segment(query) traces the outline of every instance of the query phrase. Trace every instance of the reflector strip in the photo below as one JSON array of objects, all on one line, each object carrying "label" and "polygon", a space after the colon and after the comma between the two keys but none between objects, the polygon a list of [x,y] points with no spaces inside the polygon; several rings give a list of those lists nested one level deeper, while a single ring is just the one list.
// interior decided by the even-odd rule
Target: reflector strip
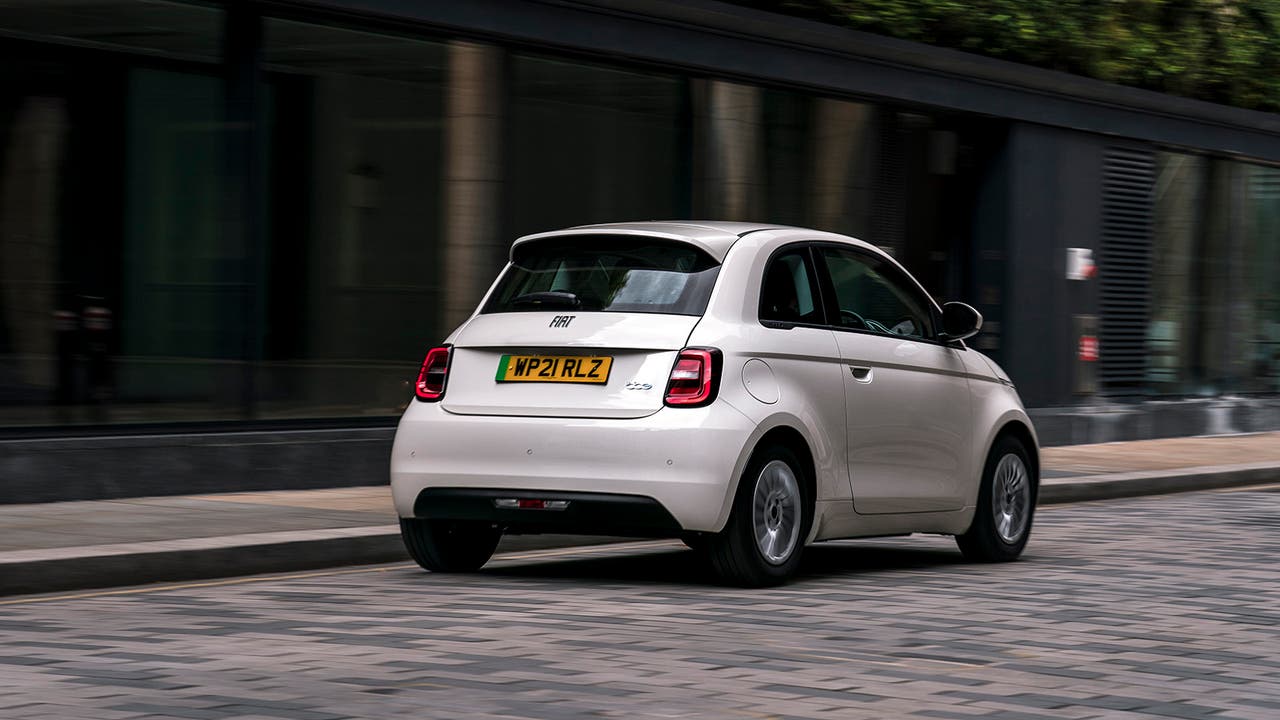
[{"label": "reflector strip", "polygon": [[525,509],[548,510],[563,510],[567,508],[569,504],[569,500],[550,500],[519,498],[495,498],[493,502],[495,506],[500,509]]}]

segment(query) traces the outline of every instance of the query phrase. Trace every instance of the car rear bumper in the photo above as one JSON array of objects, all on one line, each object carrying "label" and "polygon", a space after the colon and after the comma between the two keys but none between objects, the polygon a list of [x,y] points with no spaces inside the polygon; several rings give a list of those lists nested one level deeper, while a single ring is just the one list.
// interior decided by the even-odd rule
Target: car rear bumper
[{"label": "car rear bumper", "polygon": [[[593,419],[454,415],[435,404],[412,402],[400,421],[391,456],[391,488],[399,516],[494,520],[528,532],[551,522],[556,531],[590,534],[676,535],[683,531],[717,532],[727,519],[739,465],[755,424],[723,402],[702,408],[661,410],[647,417],[634,419]],[[533,509],[499,510],[493,506],[493,490],[501,490],[506,498],[569,499],[574,512]],[[650,500],[674,521],[674,526],[646,510]],[[617,521],[598,522],[583,514],[588,510]],[[627,525],[628,508],[646,520]],[[556,494],[589,494],[582,497],[560,497]],[[560,511],[562,520],[550,517]]]},{"label": "car rear bumper", "polygon": [[[414,507],[417,518],[492,522],[504,526],[510,533],[557,533],[646,537],[669,537],[680,533],[683,529],[667,509],[655,499],[636,495],[511,489],[446,488],[434,487],[420,491]],[[545,503],[554,507],[508,508],[499,504],[513,501],[539,505]]]}]

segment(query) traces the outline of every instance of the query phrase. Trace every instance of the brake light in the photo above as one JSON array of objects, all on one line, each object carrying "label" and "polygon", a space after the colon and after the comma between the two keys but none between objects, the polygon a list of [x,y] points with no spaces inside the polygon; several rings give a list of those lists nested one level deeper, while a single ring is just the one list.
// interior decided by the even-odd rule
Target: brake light
[{"label": "brake light", "polygon": [[427,354],[421,367],[415,388],[416,395],[419,400],[434,402],[440,400],[445,391],[450,357],[450,348],[446,346],[432,348]]},{"label": "brake light", "polygon": [[665,401],[666,405],[676,407],[695,407],[708,404],[714,400],[718,389],[719,351],[713,349],[687,348],[681,351],[671,372],[666,392]]}]

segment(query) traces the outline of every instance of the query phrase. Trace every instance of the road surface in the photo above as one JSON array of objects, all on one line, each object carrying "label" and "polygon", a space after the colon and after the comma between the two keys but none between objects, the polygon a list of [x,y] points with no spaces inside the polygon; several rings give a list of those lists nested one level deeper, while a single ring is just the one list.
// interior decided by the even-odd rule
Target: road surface
[{"label": "road surface", "polygon": [[690,552],[671,542],[509,554],[473,576],[432,576],[403,564],[304,574],[0,601],[0,717],[7,718],[373,718],[986,718],[1006,720],[1093,718],[1280,718],[1280,491],[1253,490],[1182,495],[1042,508],[1027,555],[1018,563],[989,566],[964,564],[949,538],[920,537],[826,544],[810,548],[800,578],[784,588],[745,590],[715,586]]}]

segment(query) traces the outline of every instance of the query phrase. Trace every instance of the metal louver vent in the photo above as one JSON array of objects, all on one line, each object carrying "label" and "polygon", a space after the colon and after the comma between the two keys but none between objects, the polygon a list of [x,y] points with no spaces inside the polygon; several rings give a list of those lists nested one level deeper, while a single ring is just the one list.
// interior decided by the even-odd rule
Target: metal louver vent
[{"label": "metal louver vent", "polygon": [[1120,394],[1141,389],[1145,381],[1147,358],[1146,337],[1150,311],[1151,252],[1153,217],[1153,193],[1156,175],[1154,154],[1147,151],[1113,148],[1106,152],[1103,171],[1102,214],[1102,234],[1099,253],[1100,315],[1099,380],[1104,391]]},{"label": "metal louver vent", "polygon": [[1250,199],[1255,200],[1275,200],[1280,199],[1280,169],[1259,167],[1250,177],[1249,191]]}]

